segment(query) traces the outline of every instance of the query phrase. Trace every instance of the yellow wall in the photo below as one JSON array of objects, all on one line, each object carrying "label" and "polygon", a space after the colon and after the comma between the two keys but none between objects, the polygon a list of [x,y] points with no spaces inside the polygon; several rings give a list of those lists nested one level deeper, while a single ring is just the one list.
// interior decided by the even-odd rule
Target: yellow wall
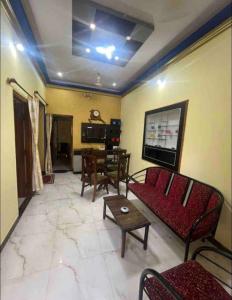
[{"label": "yellow wall", "polygon": [[32,94],[34,90],[38,90],[44,96],[44,86],[28,58],[26,57],[25,53],[22,53],[11,47],[9,47],[9,44],[19,40],[18,39],[8,20],[1,5],[1,242],[2,242],[12,226],[18,215],[17,183],[16,174],[15,138],[14,127],[13,95],[12,87],[5,83],[8,77],[14,77],[27,90]]},{"label": "yellow wall", "polygon": [[121,102],[119,97],[114,96],[110,95],[98,94],[90,94],[93,96],[89,99],[84,96],[84,92],[65,89],[55,88],[46,88],[46,100],[48,103],[47,112],[52,114],[71,115],[73,116],[73,148],[94,147],[99,147],[103,144],[81,144],[81,122],[88,122],[90,115],[90,110],[95,109],[99,110],[101,114],[101,118],[107,123],[110,123],[110,118],[120,118],[120,108]]},{"label": "yellow wall", "polygon": [[[183,149],[180,172],[210,184],[218,188],[225,195],[225,202],[216,237],[219,241],[228,247],[231,247],[231,130],[231,30],[230,28],[178,62],[169,66],[165,71],[154,78],[146,84],[138,88],[127,95],[122,99],[121,109],[122,127],[122,147],[127,149],[132,153],[130,171],[133,172],[139,170],[152,164],[141,159],[143,134],[144,116],[145,111],[165,106],[188,99],[189,101]],[[160,78],[166,80],[166,84],[164,88],[159,88],[155,81]]]}]

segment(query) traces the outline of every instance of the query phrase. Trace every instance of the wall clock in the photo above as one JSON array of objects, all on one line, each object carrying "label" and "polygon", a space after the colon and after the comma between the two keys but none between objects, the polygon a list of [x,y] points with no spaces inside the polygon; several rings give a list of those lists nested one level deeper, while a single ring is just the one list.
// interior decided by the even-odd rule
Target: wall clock
[{"label": "wall clock", "polygon": [[105,123],[102,119],[100,113],[100,111],[98,110],[93,109],[91,110],[90,111],[90,116],[89,121],[91,124],[91,121],[99,121],[103,123]]}]

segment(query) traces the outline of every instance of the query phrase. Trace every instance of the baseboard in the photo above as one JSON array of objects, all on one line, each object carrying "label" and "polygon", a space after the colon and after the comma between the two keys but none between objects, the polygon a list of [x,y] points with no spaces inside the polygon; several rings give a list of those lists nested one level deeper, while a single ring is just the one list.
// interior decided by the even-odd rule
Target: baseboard
[{"label": "baseboard", "polygon": [[79,171],[73,171],[73,174],[81,174],[83,172]]},{"label": "baseboard", "polygon": [[218,241],[213,237],[208,237],[207,239],[211,244],[220,249],[227,251],[232,251],[226,247]]},{"label": "baseboard", "polygon": [[21,217],[27,206],[35,193],[32,193],[32,195],[25,199],[21,206],[20,205],[19,212],[19,217]]},{"label": "baseboard", "polygon": [[26,198],[23,203],[19,209],[19,214],[12,226],[8,233],[3,241],[0,246],[0,253],[4,247],[9,239],[11,235],[19,221],[21,217],[27,206],[32,198],[34,194],[34,192],[30,197]]},{"label": "baseboard", "polygon": [[9,239],[11,235],[19,221],[20,217],[21,216],[18,216],[12,226],[10,230],[3,241],[0,246],[0,253],[4,247]]}]

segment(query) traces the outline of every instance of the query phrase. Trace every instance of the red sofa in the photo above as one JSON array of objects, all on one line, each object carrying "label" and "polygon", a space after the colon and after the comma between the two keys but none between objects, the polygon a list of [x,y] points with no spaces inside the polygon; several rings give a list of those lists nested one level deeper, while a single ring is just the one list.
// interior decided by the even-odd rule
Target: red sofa
[{"label": "red sofa", "polygon": [[186,247],[184,260],[186,261],[188,257],[189,247],[191,242],[201,238],[214,237],[223,203],[223,196],[218,190],[213,187],[189,177],[183,175],[166,169],[161,167],[150,167],[131,175],[127,184],[127,194],[129,189],[133,193],[144,203],[151,209],[153,213],[157,216],[166,224],[186,243]]}]

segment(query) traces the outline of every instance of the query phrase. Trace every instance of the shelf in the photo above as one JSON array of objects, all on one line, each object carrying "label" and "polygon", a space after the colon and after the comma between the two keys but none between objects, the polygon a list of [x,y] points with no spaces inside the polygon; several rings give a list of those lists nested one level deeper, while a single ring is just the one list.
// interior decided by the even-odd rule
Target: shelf
[{"label": "shelf", "polygon": [[159,135],[162,136],[179,136],[176,134],[174,135],[170,134],[168,135]]},{"label": "shelf", "polygon": [[150,147],[161,150],[166,150],[173,151],[174,152],[178,150],[170,148],[159,146],[155,145],[157,146],[145,144],[145,147]]},{"label": "shelf", "polygon": [[160,127],[172,127],[179,126],[179,124],[172,124],[168,125],[169,124],[165,125],[158,125],[158,130],[159,128]]},{"label": "shelf", "polygon": [[154,140],[161,140],[166,141],[166,139],[154,138],[147,138],[145,139]]}]

